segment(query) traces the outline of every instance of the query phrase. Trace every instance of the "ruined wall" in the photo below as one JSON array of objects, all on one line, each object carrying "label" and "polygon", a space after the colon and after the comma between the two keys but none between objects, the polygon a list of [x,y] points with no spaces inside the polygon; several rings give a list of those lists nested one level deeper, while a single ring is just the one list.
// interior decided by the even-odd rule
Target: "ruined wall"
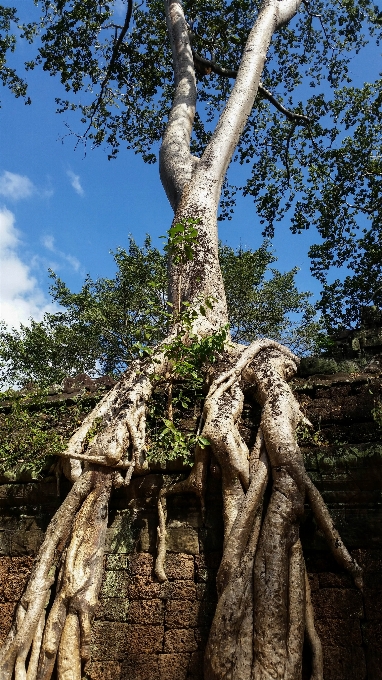
[{"label": "ruined wall", "polygon": [[[115,491],[111,502],[103,584],[93,632],[92,661],[86,666],[84,678],[91,680],[202,680],[202,657],[216,601],[215,578],[221,555],[222,533],[220,478],[217,467],[210,468],[206,518],[203,524],[198,503],[193,496],[170,496],[167,501],[168,553],[166,564],[168,582],[160,585],[153,576],[157,521],[156,502],[159,489],[185,473],[185,469],[171,462],[166,469],[153,469],[148,475],[134,478],[129,489]],[[379,371],[374,367],[374,373],[356,375],[314,376],[293,382],[296,394],[314,430],[301,429],[299,436],[308,470],[324,497],[346,544],[365,569],[365,586],[363,594],[356,590],[348,576],[333,561],[307,507],[302,528],[302,538],[311,582],[318,629],[324,646],[325,680],[380,680],[382,676],[382,507],[381,499],[382,461],[382,421],[379,410],[382,399],[382,381]],[[67,491],[65,482],[58,488],[54,476],[38,482],[4,483],[0,488],[0,638],[4,637],[9,629],[16,603],[21,594],[48,522]],[[256,415],[249,404],[243,413],[242,433],[250,439],[255,429]],[[308,660],[303,675],[309,677]]]}]

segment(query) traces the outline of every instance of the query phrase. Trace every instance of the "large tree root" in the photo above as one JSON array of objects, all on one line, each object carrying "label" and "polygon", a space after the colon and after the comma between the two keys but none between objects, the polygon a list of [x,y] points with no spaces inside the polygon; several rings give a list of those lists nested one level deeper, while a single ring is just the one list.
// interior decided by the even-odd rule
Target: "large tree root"
[{"label": "large tree root", "polygon": [[[219,598],[205,656],[205,680],[300,680],[304,634],[312,650],[312,680],[323,680],[321,645],[315,629],[312,603],[299,536],[299,526],[306,494],[318,525],[325,535],[337,561],[352,574],[358,587],[362,585],[361,571],[344,546],[319,493],[307,476],[295,436],[296,426],[305,419],[286,381],[296,370],[294,354],[272,341],[261,340],[246,348],[231,346],[227,352],[231,368],[215,377],[206,398],[200,425],[221,468],[225,533],[223,556],[217,579]],[[134,470],[144,471],[146,406],[153,390],[153,375],[164,374],[169,369],[166,354],[159,348],[154,361],[136,362],[126,376],[97,406],[71,440],[63,458],[68,461],[67,472],[75,484],[49,526],[26,590],[18,606],[14,623],[0,654],[0,675],[6,680],[50,680],[55,666],[58,680],[81,680],[82,663],[90,657],[90,632],[101,581],[108,503],[112,487],[129,483]],[[155,569],[158,580],[165,581],[166,531],[166,496],[177,493],[195,493],[200,499],[204,515],[209,449],[196,448],[194,466],[188,478],[162,490],[159,496],[158,554]],[[248,383],[256,387],[256,398],[262,408],[261,422],[254,447],[250,452],[238,429],[244,401],[243,385]]]}]

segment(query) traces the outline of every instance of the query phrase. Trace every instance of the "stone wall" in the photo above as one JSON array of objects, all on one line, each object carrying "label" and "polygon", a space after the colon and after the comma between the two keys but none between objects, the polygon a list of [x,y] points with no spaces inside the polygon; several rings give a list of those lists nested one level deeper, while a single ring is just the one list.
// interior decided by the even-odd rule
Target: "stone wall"
[{"label": "stone wall", "polygon": [[[211,464],[205,522],[201,516],[199,504],[193,496],[170,496],[167,501],[168,551],[166,566],[168,582],[160,585],[153,575],[157,520],[156,505],[159,489],[187,473],[185,469],[173,462],[167,469],[153,469],[148,475],[133,478],[130,488],[114,492],[110,509],[103,584],[93,632],[92,661],[87,664],[83,677],[88,680],[202,680],[203,653],[216,601],[215,578],[221,555],[222,534],[220,478],[217,466]],[[315,376],[293,382],[296,394],[314,430],[301,430],[299,436],[308,470],[324,497],[346,544],[365,570],[363,594],[356,590],[347,574],[340,569],[331,556],[307,507],[302,528],[302,537],[312,589],[318,629],[324,646],[325,680],[380,680],[382,676],[382,507],[381,499],[382,459],[381,429],[378,415],[382,392],[382,381],[378,372],[368,374],[327,376]],[[48,477],[38,482],[10,483],[0,486],[0,638],[4,637],[9,629],[16,603],[21,594],[48,522],[67,491],[65,482],[58,489],[56,479]],[[243,415],[242,430],[248,440],[255,429],[256,415],[249,403]],[[309,657],[307,653],[303,676],[309,679]]]}]

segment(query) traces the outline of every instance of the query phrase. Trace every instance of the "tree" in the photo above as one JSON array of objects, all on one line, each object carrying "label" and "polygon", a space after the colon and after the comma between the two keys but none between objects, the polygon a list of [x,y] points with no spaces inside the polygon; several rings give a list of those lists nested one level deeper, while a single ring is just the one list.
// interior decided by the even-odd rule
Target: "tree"
[{"label": "tree", "polygon": [[[0,381],[4,386],[33,384],[45,388],[66,378],[86,371],[89,375],[110,374],[118,378],[130,364],[167,336],[172,317],[167,304],[167,256],[152,246],[148,236],[141,249],[130,237],[129,250],[119,249],[114,254],[117,271],[114,278],[93,280],[88,275],[79,293],[74,293],[52,272],[51,296],[54,303],[59,304],[62,311],[46,314],[41,322],[34,321],[17,329],[10,330],[5,327],[0,332]],[[299,292],[295,284],[296,268],[284,274],[268,266],[276,261],[267,242],[256,251],[239,249],[235,251],[229,246],[219,246],[219,258],[227,299],[228,315],[232,339],[248,344],[258,337],[269,337],[282,341],[299,353],[314,352],[322,340],[320,323],[315,320],[315,307],[309,303],[310,294]],[[289,314],[294,314],[297,320],[291,321]]]},{"label": "tree", "polygon": [[[355,257],[365,241],[352,234],[359,228],[354,214],[366,206],[373,221],[368,234],[374,239],[378,211],[379,161],[370,156],[378,147],[379,122],[371,117],[380,95],[378,85],[360,90],[348,86],[349,59],[364,43],[364,30],[379,31],[379,13],[367,1],[311,6],[298,0],[267,0],[255,7],[243,0],[210,4],[166,0],[164,6],[156,0],[135,10],[135,28],[129,33],[132,11],[129,1],[123,26],[115,24],[109,2],[43,2],[42,39],[36,62],[52,73],[59,73],[67,92],[99,87],[97,99],[78,104],[89,137],[95,144],[108,140],[114,155],[122,139],[152,162],[152,144],[161,137],[160,176],[175,215],[166,248],[169,259],[169,296],[174,316],[167,336],[144,358],[134,361],[118,383],[85,420],[62,455],[73,486],[48,529],[11,632],[0,654],[3,678],[24,677],[27,662],[29,678],[50,678],[56,656],[59,679],[69,670],[76,679],[81,677],[81,660],[88,658],[91,622],[100,585],[108,500],[113,486],[128,484],[134,471],[146,469],[146,408],[158,380],[167,388],[167,419],[170,424],[176,380],[199,380],[208,371],[208,393],[204,401],[195,442],[195,461],[189,477],[170,492],[194,491],[203,500],[210,451],[221,466],[225,530],[224,551],[218,577],[219,600],[206,651],[205,680],[300,678],[304,630],[312,649],[312,679],[322,678],[322,658],[299,536],[299,524],[306,496],[336,558],[361,588],[362,572],[346,549],[317,490],[307,476],[294,432],[304,418],[286,382],[299,363],[293,353],[276,342],[260,339],[247,346],[232,342],[228,335],[229,317],[218,253],[217,217],[220,197],[223,190],[223,215],[231,210],[232,195],[224,177],[236,149],[240,161],[257,159],[244,191],[253,195],[267,235],[289,210],[295,232],[317,223],[324,242],[313,251],[319,274],[335,259],[340,264]],[[252,384],[263,413],[254,450],[249,452],[238,430],[245,384]],[[165,580],[165,523],[161,496],[159,500],[157,578]],[[293,106],[294,93],[304,74],[319,92]],[[53,604],[45,622],[45,609],[55,566],[59,572]],[[206,102],[206,116],[196,115],[197,77],[200,81],[200,99]],[[37,26],[29,24],[23,32],[32,41]],[[318,87],[327,74],[330,94]],[[284,102],[267,88],[284,90]],[[73,107],[66,99],[59,104],[63,110]],[[269,484],[270,496],[265,503],[264,492]],[[113,30],[104,41],[100,33]],[[343,125],[353,133],[346,138]],[[231,90],[227,78],[236,79]]]}]

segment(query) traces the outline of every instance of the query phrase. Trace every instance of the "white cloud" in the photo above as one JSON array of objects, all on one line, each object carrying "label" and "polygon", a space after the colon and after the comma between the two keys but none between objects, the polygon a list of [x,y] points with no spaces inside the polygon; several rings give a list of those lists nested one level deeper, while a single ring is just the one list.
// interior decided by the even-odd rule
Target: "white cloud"
[{"label": "white cloud", "polygon": [[16,201],[21,199],[30,197],[35,191],[35,187],[28,177],[6,171],[4,171],[0,178],[0,194],[5,197],[11,200]]},{"label": "white cloud", "polygon": [[21,245],[20,236],[14,225],[14,214],[4,207],[0,212],[0,318],[10,326],[18,327],[20,323],[27,324],[31,317],[40,321],[46,311],[54,311],[52,305],[39,287],[37,281],[31,272],[31,267],[22,260],[18,252]]},{"label": "white cloud", "polygon": [[67,254],[60,250],[55,246],[55,238],[51,235],[45,235],[41,240],[42,245],[48,250],[63,259],[70,264],[74,271],[79,272],[81,264],[77,258],[69,254]]},{"label": "white cloud", "polygon": [[68,169],[67,174],[71,183],[71,185],[78,195],[82,196],[84,195],[84,191],[81,184],[80,180],[80,176],[75,174],[73,171],[69,170]]}]

